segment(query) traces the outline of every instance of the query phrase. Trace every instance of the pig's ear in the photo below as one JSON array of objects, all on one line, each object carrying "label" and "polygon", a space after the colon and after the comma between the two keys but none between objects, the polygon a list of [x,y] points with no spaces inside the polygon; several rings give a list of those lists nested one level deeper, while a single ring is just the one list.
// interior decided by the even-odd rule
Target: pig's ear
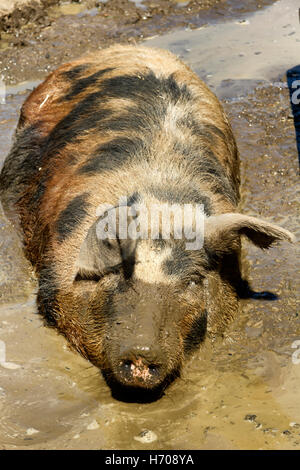
[{"label": "pig's ear", "polygon": [[79,254],[76,262],[77,272],[76,279],[95,279],[102,276],[107,271],[116,267],[121,264],[121,255],[117,239],[102,240],[97,237],[97,227],[98,219],[90,228],[81,246]]},{"label": "pig's ear", "polygon": [[133,263],[135,253],[136,241],[129,239],[119,239],[118,225],[109,233],[103,232],[103,223],[104,216],[102,215],[91,225],[85,238],[82,243],[76,264],[77,270],[76,279],[88,279],[95,280],[110,272],[118,270],[122,268],[125,274],[130,271],[129,265]]},{"label": "pig's ear", "polygon": [[213,245],[220,245],[220,251],[226,251],[226,247],[229,248],[239,235],[244,235],[249,239],[257,246],[261,248],[269,248],[274,241],[287,240],[291,242],[295,242],[295,236],[290,232],[276,225],[257,218],[237,213],[227,213],[209,217],[205,221],[205,240],[213,242]]}]

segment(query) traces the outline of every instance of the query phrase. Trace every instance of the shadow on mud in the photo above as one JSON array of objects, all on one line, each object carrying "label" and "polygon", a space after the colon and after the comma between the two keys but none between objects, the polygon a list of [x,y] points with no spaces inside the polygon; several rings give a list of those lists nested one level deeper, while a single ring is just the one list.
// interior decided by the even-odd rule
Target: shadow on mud
[{"label": "shadow on mud", "polygon": [[296,141],[298,153],[299,167],[300,165],[300,65],[298,65],[288,70],[287,71],[287,82],[289,90],[290,96],[290,103],[293,116],[296,136]]},{"label": "shadow on mud", "polygon": [[239,284],[236,287],[236,291],[239,298],[240,299],[251,299],[260,300],[273,301],[278,299],[278,295],[272,292],[268,291],[254,291],[249,284],[247,280],[241,280]]},{"label": "shadow on mud", "polygon": [[150,403],[154,402],[160,399],[163,395],[165,390],[174,380],[180,376],[179,369],[170,374],[166,377],[163,382],[156,387],[152,389],[148,389],[139,387],[132,387],[123,385],[115,379],[109,371],[102,371],[102,374],[108,386],[110,387],[112,396],[116,400],[128,403],[139,403],[143,404]]}]

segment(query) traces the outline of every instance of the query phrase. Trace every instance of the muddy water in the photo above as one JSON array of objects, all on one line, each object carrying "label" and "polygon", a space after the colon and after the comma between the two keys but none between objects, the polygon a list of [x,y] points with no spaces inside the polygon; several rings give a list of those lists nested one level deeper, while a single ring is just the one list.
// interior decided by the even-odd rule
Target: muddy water
[{"label": "muddy water", "polygon": [[230,96],[235,96],[249,89],[249,80],[258,80],[269,79],[293,66],[298,65],[300,44],[300,31],[298,11],[299,4],[298,0],[283,0],[264,10],[247,17],[243,16],[237,20],[209,27],[201,27],[196,31],[183,30],[170,33],[161,37],[157,37],[145,42],[150,46],[167,48],[183,58],[216,93],[219,97]]},{"label": "muddy water", "polygon": [[[0,280],[1,286],[0,309],[0,448],[71,449],[300,449],[300,358],[299,281],[299,249],[284,243],[264,253],[244,243],[244,270],[256,291],[271,291],[279,297],[275,301],[243,300],[243,311],[229,329],[225,340],[207,346],[195,354],[185,368],[182,377],[171,386],[160,401],[149,404],[126,404],[114,400],[97,369],[69,350],[65,341],[52,330],[45,328],[36,312],[35,299],[36,283],[12,229],[2,214],[0,218]],[[148,43],[166,47],[182,55],[214,88],[223,101],[236,135],[241,154],[242,168],[242,208],[245,213],[263,216],[291,230],[299,237],[299,203],[298,160],[293,123],[284,75],[287,68],[297,65],[296,42],[300,37],[294,14],[296,1],[284,0],[273,7],[248,18],[246,24],[232,23],[228,31],[222,24],[197,31],[185,31],[155,39]],[[22,84],[0,107],[0,157],[2,162],[9,147],[20,107],[27,94],[21,91],[31,84]],[[276,48],[270,43],[271,37],[279,39]],[[287,55],[281,50],[286,39]],[[209,53],[205,54],[205,45],[209,43]],[[238,59],[235,52],[246,54]],[[261,57],[268,48],[268,58]]]}]

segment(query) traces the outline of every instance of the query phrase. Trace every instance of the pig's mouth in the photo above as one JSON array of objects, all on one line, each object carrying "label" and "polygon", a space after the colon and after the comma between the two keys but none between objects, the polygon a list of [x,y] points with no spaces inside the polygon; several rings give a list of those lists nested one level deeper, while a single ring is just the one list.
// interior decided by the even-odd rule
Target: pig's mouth
[{"label": "pig's mouth", "polygon": [[155,369],[151,370],[151,367],[146,368],[142,366],[139,368],[137,364],[128,363],[127,366],[128,370],[128,374],[122,370],[122,374],[117,368],[117,373],[111,369],[102,370],[102,373],[108,385],[111,389],[112,395],[117,400],[126,402],[147,403],[155,401],[161,398],[169,384],[175,380],[180,374],[179,368],[167,374],[162,377]]}]

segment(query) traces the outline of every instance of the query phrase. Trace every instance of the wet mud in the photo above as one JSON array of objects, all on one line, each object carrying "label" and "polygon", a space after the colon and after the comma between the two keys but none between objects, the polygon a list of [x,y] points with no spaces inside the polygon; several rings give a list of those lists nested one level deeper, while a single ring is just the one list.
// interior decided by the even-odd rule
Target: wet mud
[{"label": "wet mud", "polygon": [[[36,281],[10,225],[1,212],[0,219],[0,449],[300,449],[300,353],[299,276],[300,268],[299,245],[281,244],[263,252],[244,241],[243,248],[244,273],[255,291],[273,293],[264,297],[272,300],[250,299],[241,300],[242,311],[226,332],[226,336],[202,347],[185,366],[181,377],[170,386],[160,400],[147,404],[125,403],[115,400],[98,370],[68,348],[67,342],[54,331],[45,327],[37,314],[35,301]],[[298,23],[297,0],[284,0],[260,12],[192,31],[181,30],[146,41],[145,45],[160,45],[182,56],[213,89],[221,99],[231,122],[241,155],[242,189],[241,211],[262,217],[289,229],[299,238],[299,164],[293,111],[291,107],[286,71],[297,65],[297,43],[300,39],[300,29]],[[7,88],[6,102],[0,105],[0,167],[9,148],[21,105],[28,93],[25,88],[35,86],[42,73],[35,68],[27,83]],[[270,27],[264,28],[268,17]],[[250,27],[256,31],[255,38]]]},{"label": "wet mud", "polygon": [[124,0],[111,0],[107,1],[85,0],[81,2],[59,2],[55,0],[41,0],[42,4],[35,1],[29,3],[21,9],[16,9],[8,15],[0,16],[0,63],[1,73],[6,83],[10,84],[43,77],[47,73],[59,65],[83,54],[97,50],[116,42],[127,43],[136,43],[148,37],[180,27],[195,28],[234,17],[239,18],[249,11],[254,11],[274,2],[274,0],[252,0],[248,1],[228,0],[195,0],[183,2],[179,0],[146,0],[142,1]]}]

